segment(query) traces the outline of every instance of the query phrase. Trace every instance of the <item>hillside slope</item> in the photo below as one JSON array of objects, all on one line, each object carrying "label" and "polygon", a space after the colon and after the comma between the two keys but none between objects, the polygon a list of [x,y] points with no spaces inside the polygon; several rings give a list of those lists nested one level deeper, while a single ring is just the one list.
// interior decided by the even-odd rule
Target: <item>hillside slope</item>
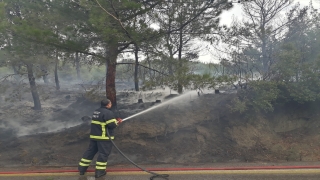
[{"label": "hillside slope", "polygon": [[[320,157],[320,120],[317,114],[318,105],[303,108],[293,109],[293,107],[279,108],[273,113],[262,115],[239,114],[230,112],[228,105],[236,94],[205,94],[195,98],[178,98],[166,103],[153,110],[126,121],[116,130],[116,138],[115,142],[123,152],[134,161],[138,163],[185,163],[183,164],[222,162],[249,162],[262,161],[266,162],[283,161],[318,161]],[[28,136],[1,138],[0,159],[0,165],[4,166],[11,165],[75,165],[88,145],[89,124],[85,123],[53,133],[41,133]],[[84,100],[78,100],[67,108],[69,112],[77,108],[77,113],[88,110],[86,104],[90,102]],[[114,148],[109,163],[128,163]],[[141,111],[151,105],[150,103],[140,104],[136,103],[125,107]],[[120,109],[122,118],[132,115],[132,111],[126,111],[126,109]]]}]

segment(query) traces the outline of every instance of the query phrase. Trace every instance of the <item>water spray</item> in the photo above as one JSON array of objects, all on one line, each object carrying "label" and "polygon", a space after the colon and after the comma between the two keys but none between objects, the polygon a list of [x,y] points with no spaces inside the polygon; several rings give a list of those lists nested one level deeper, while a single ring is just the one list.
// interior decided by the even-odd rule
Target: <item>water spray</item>
[{"label": "water spray", "polygon": [[191,93],[194,93],[191,91],[189,92],[188,92],[182,95],[180,95],[164,102],[160,104],[153,107],[149,108],[145,110],[135,114],[123,119],[122,121],[125,121],[137,116],[145,113],[157,108],[167,105],[171,103],[180,99],[188,97],[190,94],[190,99],[191,97]]},{"label": "water spray", "polygon": [[[191,99],[191,93],[192,93],[191,91],[181,95],[180,95],[171,99],[153,107],[147,109],[141,112],[135,114],[123,119],[122,121],[125,121],[137,116],[153,110],[154,109],[161,107],[173,102],[173,101],[177,102],[177,100],[188,97],[190,97],[190,101]],[[111,138],[109,132],[107,128],[107,134],[115,148],[116,148],[121,155],[134,165],[140,169],[148,173],[154,175],[149,179],[152,180],[157,178],[168,179],[169,175],[167,174],[159,174],[148,170],[141,167],[128,158],[116,145]]]},{"label": "water spray", "polygon": [[140,112],[135,114],[123,119],[122,121],[125,121],[130,119],[139,115],[147,112],[159,107],[161,105],[157,105],[153,107]]}]

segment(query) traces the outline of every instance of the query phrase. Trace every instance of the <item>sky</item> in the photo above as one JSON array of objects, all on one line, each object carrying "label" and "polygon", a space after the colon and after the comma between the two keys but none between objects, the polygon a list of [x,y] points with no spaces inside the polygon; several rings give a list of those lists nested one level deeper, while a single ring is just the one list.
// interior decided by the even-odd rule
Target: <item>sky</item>
[{"label": "sky", "polygon": [[[225,24],[227,25],[231,23],[233,17],[241,18],[242,14],[241,4],[235,3],[233,8],[232,9],[228,11],[224,11],[221,15],[221,19],[220,20],[221,24]],[[218,62],[217,58],[213,55],[214,53],[215,52],[205,50],[200,53],[199,60],[200,62],[211,63],[216,63]],[[311,0],[294,0],[294,4],[299,3],[302,7],[304,6],[308,6]],[[318,9],[320,10],[320,0],[312,0],[313,6]],[[208,42],[207,44],[202,42],[201,41],[202,46],[204,44],[211,49],[210,46],[211,46]]]}]

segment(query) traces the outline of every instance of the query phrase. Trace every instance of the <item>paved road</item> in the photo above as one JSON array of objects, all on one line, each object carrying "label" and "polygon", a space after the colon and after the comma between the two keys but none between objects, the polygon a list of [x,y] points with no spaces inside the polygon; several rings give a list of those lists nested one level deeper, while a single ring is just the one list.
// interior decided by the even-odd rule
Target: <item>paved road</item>
[{"label": "paved road", "polygon": [[[169,180],[320,180],[320,169],[296,169],[292,170],[290,169],[288,170],[231,170],[199,171],[176,171],[164,172],[169,174]],[[143,172],[110,172],[106,177],[94,179],[93,173],[89,173],[84,176],[78,176],[77,173],[42,173],[23,175],[0,175],[0,179],[11,180],[146,180],[150,179],[150,175]],[[157,178],[154,180],[161,180],[161,178]]]},{"label": "paved road", "polygon": [[[204,164],[180,165],[172,165],[168,164],[158,165],[143,165],[143,167],[148,167],[149,170],[153,169],[155,172],[169,174],[169,180],[320,180],[320,162],[289,162],[287,163],[222,163]],[[93,167],[91,167],[91,171],[84,176],[79,176],[76,167],[65,167],[57,166],[56,168],[52,167],[20,166],[12,166],[10,167],[0,167],[0,180],[95,180]],[[116,165],[107,167],[109,171],[106,177],[95,179],[98,180],[149,180],[152,175],[139,171],[132,171],[133,166],[127,165]],[[153,180],[161,180],[159,177]],[[11,174],[7,172],[15,172]]]}]

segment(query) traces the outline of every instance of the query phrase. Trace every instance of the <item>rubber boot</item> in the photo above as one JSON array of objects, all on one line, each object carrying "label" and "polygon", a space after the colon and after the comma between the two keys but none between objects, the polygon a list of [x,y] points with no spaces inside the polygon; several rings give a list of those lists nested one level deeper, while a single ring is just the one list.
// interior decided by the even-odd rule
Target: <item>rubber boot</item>
[{"label": "rubber boot", "polygon": [[80,166],[78,166],[79,175],[84,175],[87,170],[88,167]]},{"label": "rubber boot", "polygon": [[106,175],[106,171],[104,170],[96,170],[95,173],[95,178],[98,178],[103,176]]}]

